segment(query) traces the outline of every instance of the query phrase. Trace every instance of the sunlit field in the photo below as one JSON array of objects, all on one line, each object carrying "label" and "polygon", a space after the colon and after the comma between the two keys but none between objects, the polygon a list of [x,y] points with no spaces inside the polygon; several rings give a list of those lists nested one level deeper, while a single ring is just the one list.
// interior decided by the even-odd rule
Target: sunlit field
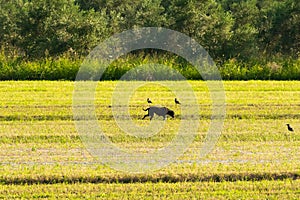
[{"label": "sunlit field", "polygon": [[[223,81],[226,96],[226,116],[222,133],[212,151],[204,157],[198,156],[210,125],[212,102],[206,82],[200,81],[188,81],[194,91],[199,109],[199,128],[192,143],[187,148],[185,153],[172,163],[158,170],[142,173],[131,173],[114,170],[87,151],[75,126],[72,103],[73,99],[74,82],[56,81],[9,81],[0,83],[0,198],[84,198],[141,199],[145,198],[188,199],[212,199],[245,198],[258,199],[300,199],[300,81]],[[112,110],[119,108],[113,104],[112,99],[117,82],[106,81],[99,83],[95,93],[95,109],[98,122],[108,139],[117,146],[132,152],[145,153],[158,150],[166,146],[177,135],[179,124],[186,120],[182,115],[182,107],[191,105],[180,99],[182,105],[174,105],[175,93],[156,82],[146,82],[133,93],[128,104],[130,115],[134,123],[140,126],[146,126],[150,123],[149,118],[141,119],[147,113],[141,109],[149,107],[146,98],[151,98],[153,105],[163,105],[175,111],[175,119],[167,118],[161,131],[150,137],[135,137],[124,133],[115,121]],[[288,123],[294,128],[293,133],[287,130]],[[155,117],[154,120],[163,121],[162,117]],[[176,83],[180,92],[180,81]]]}]

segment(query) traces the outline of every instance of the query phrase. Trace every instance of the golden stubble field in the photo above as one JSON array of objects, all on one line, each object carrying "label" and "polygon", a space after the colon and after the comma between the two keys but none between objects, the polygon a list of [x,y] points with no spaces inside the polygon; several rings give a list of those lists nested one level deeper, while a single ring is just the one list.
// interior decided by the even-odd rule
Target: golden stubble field
[{"label": "golden stubble field", "polygon": [[[130,173],[111,169],[108,163],[104,164],[87,151],[75,126],[72,107],[74,83],[62,81],[9,81],[0,83],[0,198],[101,198],[124,199],[158,198],[177,199],[206,198],[210,199],[221,198],[259,199],[263,198],[298,199],[300,194],[300,81],[223,81],[226,94],[226,116],[222,133],[210,153],[204,157],[198,156],[207,134],[211,116],[211,99],[206,83],[201,81],[190,81],[196,97],[199,108],[199,127],[194,139],[183,155],[173,162],[161,169],[144,173]],[[174,100],[176,96],[171,90],[156,83],[146,82],[132,94],[128,104],[130,115],[134,123],[140,126],[149,126],[149,119],[141,120],[145,113],[142,109],[148,108],[147,97],[151,98],[153,104],[167,106],[175,111],[175,119],[167,118],[161,131],[150,137],[139,137],[126,134],[117,124],[114,118],[112,109],[117,109],[112,103],[112,96],[117,82],[99,82],[95,95],[95,109],[98,122],[106,136],[114,145],[134,153],[143,153],[154,152],[168,145],[177,134],[179,125],[185,119],[182,114],[182,106],[192,106],[181,100],[182,105],[175,105]],[[286,126],[287,122],[294,128],[294,132],[289,132]],[[120,158],[120,164],[124,161],[130,162],[130,158]],[[162,121],[162,118],[156,117],[155,121]],[[180,92],[180,81],[177,88]]]}]

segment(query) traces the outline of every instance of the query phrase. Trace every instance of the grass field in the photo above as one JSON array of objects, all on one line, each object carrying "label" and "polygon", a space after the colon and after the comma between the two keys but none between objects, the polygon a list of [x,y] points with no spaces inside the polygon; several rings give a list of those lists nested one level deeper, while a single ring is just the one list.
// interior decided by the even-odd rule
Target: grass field
[{"label": "grass field", "polygon": [[[171,199],[229,199],[300,199],[300,81],[225,81],[224,86],[226,93],[226,117],[222,133],[212,152],[204,157],[197,157],[210,123],[211,111],[211,103],[210,94],[205,82],[193,81],[189,82],[194,90],[200,110],[200,126],[194,141],[178,160],[159,170],[145,173],[128,173],[114,170],[90,155],[84,146],[74,124],[72,108],[74,82],[22,81],[9,81],[0,83],[0,198],[85,198],[140,199],[164,198]],[[175,119],[168,119],[163,129],[151,138],[140,138],[127,135],[120,130],[112,116],[111,99],[117,82],[99,82],[95,96],[96,112],[99,123],[109,139],[116,145],[134,152],[144,153],[157,150],[169,143],[176,134],[181,116],[180,106],[175,106],[173,102],[175,95],[172,91],[157,84],[146,84],[135,92],[129,102],[130,113],[135,124],[148,125],[150,120],[140,120],[145,113],[142,109],[148,106],[145,98],[150,97],[155,104],[164,105],[175,110]],[[295,131],[288,132],[285,123],[290,123]]]}]

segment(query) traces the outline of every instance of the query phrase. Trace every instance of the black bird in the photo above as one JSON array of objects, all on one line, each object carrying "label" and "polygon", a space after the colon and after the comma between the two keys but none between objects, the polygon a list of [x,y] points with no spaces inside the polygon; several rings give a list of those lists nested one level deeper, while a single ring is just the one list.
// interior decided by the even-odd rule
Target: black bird
[{"label": "black bird", "polygon": [[153,102],[148,98],[147,97],[147,101],[149,104]]},{"label": "black bird", "polygon": [[175,104],[181,104],[177,99],[176,97],[175,100]]},{"label": "black bird", "polygon": [[288,131],[294,132],[292,131],[294,131],[292,127],[291,128],[290,124],[286,124],[288,129]]}]

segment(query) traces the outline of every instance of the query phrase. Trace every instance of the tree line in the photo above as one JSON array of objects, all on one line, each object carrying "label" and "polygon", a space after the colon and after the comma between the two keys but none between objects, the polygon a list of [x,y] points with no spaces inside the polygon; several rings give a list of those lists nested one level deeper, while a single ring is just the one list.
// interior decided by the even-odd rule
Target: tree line
[{"label": "tree line", "polygon": [[137,27],[164,27],[181,32],[191,37],[204,47],[216,61],[223,62],[230,59],[235,59],[246,61],[253,59],[266,59],[274,57],[280,57],[299,58],[300,49],[300,1],[295,0],[193,0],[0,0],[0,42],[2,51],[8,56],[15,56],[26,59],[38,59],[48,57],[58,57],[66,54],[81,57],[85,56],[98,44],[113,34]]}]

